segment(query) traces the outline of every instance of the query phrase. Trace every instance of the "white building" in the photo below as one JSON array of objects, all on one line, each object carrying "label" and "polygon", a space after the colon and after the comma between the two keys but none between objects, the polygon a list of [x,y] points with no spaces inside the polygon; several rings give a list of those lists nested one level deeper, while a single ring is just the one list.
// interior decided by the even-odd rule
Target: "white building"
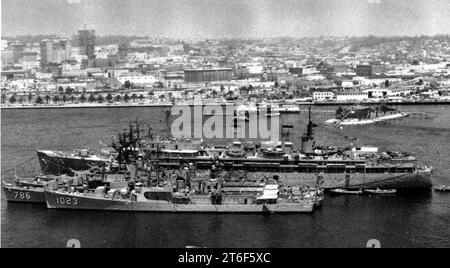
[{"label": "white building", "polygon": [[426,98],[434,99],[438,99],[440,98],[439,93],[439,91],[437,90],[429,90],[429,91],[421,93],[421,97],[422,96]]},{"label": "white building", "polygon": [[171,53],[180,52],[184,51],[184,45],[182,44],[177,44],[179,45],[174,45],[168,46],[169,52]]},{"label": "white building", "polygon": [[35,75],[36,79],[41,80],[51,80],[53,76],[53,74],[51,73],[36,72]]},{"label": "white building", "polygon": [[335,98],[335,94],[332,92],[314,92],[313,95],[313,99],[317,101],[320,101],[331,100]]},{"label": "white building", "polygon": [[352,81],[343,81],[342,83],[342,87],[345,88],[351,88],[355,87],[355,83]]},{"label": "white building", "polygon": [[1,49],[2,51],[8,48],[8,41],[7,40],[3,40],[2,38],[1,43]]},{"label": "white building", "polygon": [[81,70],[81,64],[79,62],[73,61],[71,62],[64,62],[61,64],[62,72],[67,72],[75,70]]},{"label": "white building", "polygon": [[22,69],[26,70],[30,70],[39,68],[40,66],[40,62],[39,60],[35,60],[33,61],[22,61],[21,66],[22,64]]},{"label": "white building", "polygon": [[360,85],[367,86],[383,86],[388,80],[390,85],[397,83],[401,83],[403,79],[399,78],[392,78],[374,79],[369,79],[362,77],[354,77],[352,82],[356,82]]},{"label": "white building", "polygon": [[151,85],[161,80],[157,79],[153,76],[146,76],[144,75],[140,76],[136,75],[132,76],[128,75],[129,76],[120,76],[115,78],[123,85],[128,81],[132,84],[137,85]]},{"label": "white building", "polygon": [[250,74],[262,74],[264,71],[264,66],[260,64],[256,63],[248,63],[244,64],[239,64],[239,67],[244,70]]},{"label": "white building", "polygon": [[345,92],[341,93],[338,93],[336,96],[336,100],[340,102],[359,102],[364,100],[368,98],[368,94],[363,92]]},{"label": "white building", "polygon": [[321,73],[318,71],[316,67],[312,66],[304,66],[302,67],[303,71],[303,75],[313,75]]},{"label": "white building", "polygon": [[100,72],[95,72],[90,74],[93,76],[91,77],[96,78],[109,78],[109,74],[108,73]]},{"label": "white building", "polygon": [[304,78],[310,81],[325,80],[326,80],[326,77],[322,75],[309,75]]},{"label": "white building", "polygon": [[130,62],[144,62],[147,58],[148,57],[147,53],[141,53],[135,52],[137,53],[128,53],[127,56],[127,61]]},{"label": "white building", "polygon": [[28,88],[32,88],[34,85],[34,80],[32,79],[20,79],[12,81],[8,84],[8,86],[11,91],[18,92],[24,91],[28,89]]},{"label": "white building", "polygon": [[407,96],[411,94],[411,89],[409,88],[376,88],[374,89],[368,89],[363,91],[363,92],[368,94],[368,99],[380,98],[399,97],[403,97]]},{"label": "white building", "polygon": [[82,63],[83,60],[87,60],[89,58],[86,55],[72,54],[70,58],[70,60],[77,61],[78,63]]}]

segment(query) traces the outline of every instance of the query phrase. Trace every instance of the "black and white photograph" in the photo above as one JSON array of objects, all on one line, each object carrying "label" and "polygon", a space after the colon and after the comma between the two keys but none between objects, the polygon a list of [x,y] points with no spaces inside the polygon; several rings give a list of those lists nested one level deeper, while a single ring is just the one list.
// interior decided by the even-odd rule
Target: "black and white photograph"
[{"label": "black and white photograph", "polygon": [[194,264],[198,266],[249,264],[277,264],[281,258],[294,260],[297,256],[276,249],[321,248],[450,248],[450,0],[1,0],[1,144],[1,248],[145,248],[178,250],[164,259],[173,264]]}]

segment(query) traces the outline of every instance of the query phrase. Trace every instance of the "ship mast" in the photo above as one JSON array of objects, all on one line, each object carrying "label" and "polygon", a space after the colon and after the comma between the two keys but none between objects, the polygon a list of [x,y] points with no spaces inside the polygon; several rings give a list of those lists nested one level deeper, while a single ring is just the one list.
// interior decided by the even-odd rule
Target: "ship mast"
[{"label": "ship mast", "polygon": [[306,155],[310,155],[314,154],[315,141],[314,137],[313,128],[317,126],[312,120],[311,111],[311,104],[309,107],[308,124],[306,133],[302,136],[301,152]]},{"label": "ship mast", "polygon": [[308,118],[309,116],[308,122],[307,131],[306,135],[309,137],[312,137],[313,135],[313,131],[314,123],[312,122],[311,113],[311,106],[310,104],[309,109],[308,114],[309,112]]}]

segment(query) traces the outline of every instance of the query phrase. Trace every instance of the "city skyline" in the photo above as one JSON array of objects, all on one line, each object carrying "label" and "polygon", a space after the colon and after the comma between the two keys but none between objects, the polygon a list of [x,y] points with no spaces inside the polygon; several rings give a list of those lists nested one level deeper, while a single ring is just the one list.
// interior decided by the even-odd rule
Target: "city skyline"
[{"label": "city skyline", "polygon": [[280,1],[268,0],[216,0],[212,1],[200,0],[171,0],[165,1],[153,0],[2,0],[2,36],[53,34],[69,37],[84,27],[95,29],[99,35],[132,35],[156,37],[191,38],[261,38],[286,36],[295,37],[340,36],[365,36],[369,35],[384,36],[406,36],[450,34],[450,22],[450,2],[443,0],[318,0],[284,0]]}]

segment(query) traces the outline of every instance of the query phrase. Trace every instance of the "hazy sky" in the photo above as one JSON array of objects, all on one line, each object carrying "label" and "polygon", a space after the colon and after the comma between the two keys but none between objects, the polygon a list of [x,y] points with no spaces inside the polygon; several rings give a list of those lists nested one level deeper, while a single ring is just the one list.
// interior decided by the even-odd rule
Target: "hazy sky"
[{"label": "hazy sky", "polygon": [[113,34],[161,36],[178,38],[193,37],[265,37],[292,36],[296,37],[328,35],[344,36],[379,35],[419,35],[450,34],[450,0],[445,0],[1,0],[1,9],[2,35],[41,34],[54,34],[70,36],[85,25],[96,30],[100,35]]}]

